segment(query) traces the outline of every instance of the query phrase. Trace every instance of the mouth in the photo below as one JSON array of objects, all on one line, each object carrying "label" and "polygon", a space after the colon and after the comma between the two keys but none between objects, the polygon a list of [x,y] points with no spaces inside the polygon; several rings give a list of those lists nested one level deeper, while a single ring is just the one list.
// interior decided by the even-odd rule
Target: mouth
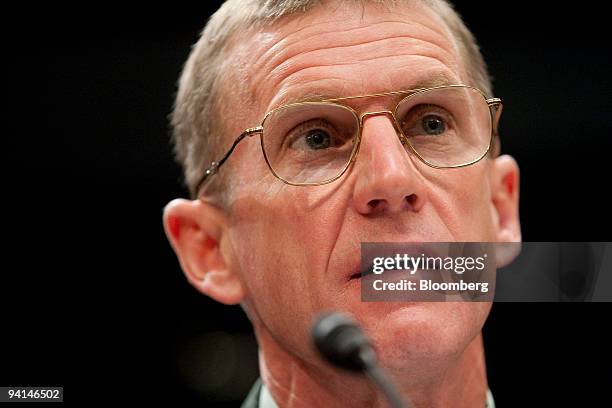
[{"label": "mouth", "polygon": [[[448,252],[434,245],[430,245],[419,243],[410,243],[408,248],[410,249],[407,253],[414,257],[422,256],[433,257],[438,257]],[[352,270],[352,273],[348,277],[348,281],[356,280],[367,277],[374,274],[373,270],[375,266],[371,263],[365,266],[362,265],[362,261],[361,259]],[[399,270],[391,269],[387,271],[386,277],[391,273],[400,271]],[[426,269],[418,268],[418,271],[422,272]]]},{"label": "mouth", "polygon": [[373,273],[372,267],[371,265],[366,267],[366,268],[362,270],[359,267],[356,272],[351,275],[350,274],[349,280],[360,279],[368,275],[372,275]]}]

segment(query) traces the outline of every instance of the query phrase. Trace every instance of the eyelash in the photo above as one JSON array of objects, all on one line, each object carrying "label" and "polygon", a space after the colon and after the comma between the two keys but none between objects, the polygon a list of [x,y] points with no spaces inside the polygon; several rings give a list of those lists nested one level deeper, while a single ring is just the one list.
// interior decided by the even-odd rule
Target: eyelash
[{"label": "eyelash", "polygon": [[319,128],[330,131],[330,136],[333,137],[337,133],[338,133],[334,126],[320,118],[312,119],[301,123],[289,131],[286,138],[286,144],[293,145],[298,139],[302,140],[305,132],[310,129]]},{"label": "eyelash", "polygon": [[[450,114],[444,109],[438,106],[434,105],[419,105],[407,111],[407,114],[411,116],[417,114],[417,118],[421,119],[426,116],[431,115],[435,115],[440,116],[444,120],[446,125],[448,125],[452,128],[454,128],[454,123]],[[400,120],[400,126],[404,129],[407,122],[403,120]],[[416,124],[414,122],[410,124],[410,128]]]}]

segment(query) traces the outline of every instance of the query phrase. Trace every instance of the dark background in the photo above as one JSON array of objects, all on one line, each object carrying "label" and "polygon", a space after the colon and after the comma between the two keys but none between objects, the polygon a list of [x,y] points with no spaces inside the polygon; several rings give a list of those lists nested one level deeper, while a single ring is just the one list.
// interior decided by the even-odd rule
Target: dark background
[{"label": "dark background", "polygon": [[[196,7],[178,3],[141,7],[105,4],[76,7],[23,5],[4,16],[3,33],[5,76],[4,190],[3,211],[5,227],[0,293],[3,322],[0,331],[0,385],[63,385],[66,401],[78,407],[93,401],[130,400],[216,407],[237,406],[257,374],[256,348],[247,319],[239,308],[218,305],[189,287],[164,236],[161,223],[162,207],[172,198],[187,195],[180,183],[180,169],[172,160],[167,122],[180,69],[208,16],[220,2],[203,3]],[[524,241],[609,241],[610,111],[610,22],[595,3],[538,2],[536,6],[518,2],[465,2],[456,5],[480,43],[494,79],[495,92],[505,103],[501,126],[502,150],[515,156],[521,167],[521,217]],[[609,304],[508,304],[496,303],[485,329],[489,382],[499,406],[583,406],[606,401],[609,378]]]}]

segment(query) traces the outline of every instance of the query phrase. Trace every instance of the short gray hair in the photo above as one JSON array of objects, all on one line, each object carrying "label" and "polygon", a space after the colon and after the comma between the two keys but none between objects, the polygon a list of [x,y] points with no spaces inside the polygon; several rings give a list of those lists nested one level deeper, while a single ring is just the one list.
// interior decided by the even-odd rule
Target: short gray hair
[{"label": "short gray hair", "polygon": [[[227,0],[209,19],[196,44],[192,46],[191,52],[180,77],[173,111],[171,115],[172,137],[176,158],[183,168],[186,185],[193,199],[197,196],[196,185],[204,171],[212,161],[219,158],[229,146],[223,143],[223,122],[219,114],[218,96],[223,82],[224,65],[232,48],[231,38],[246,27],[259,27],[273,23],[281,17],[306,12],[322,0]],[[488,96],[492,96],[491,80],[485,63],[475,39],[451,4],[445,0],[351,0],[363,7],[368,3],[377,3],[392,8],[398,3],[418,1],[426,5],[444,21],[455,41],[466,68],[469,84],[480,89]],[[225,202],[226,198],[222,193],[221,203]],[[217,181],[223,180],[219,173]],[[219,188],[221,193],[228,189]]]}]

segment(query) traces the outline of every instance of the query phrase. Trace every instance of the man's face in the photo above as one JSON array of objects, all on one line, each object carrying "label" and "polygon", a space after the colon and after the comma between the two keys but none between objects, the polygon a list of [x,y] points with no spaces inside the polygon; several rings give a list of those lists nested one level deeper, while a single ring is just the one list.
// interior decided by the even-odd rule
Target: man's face
[{"label": "man's face", "polygon": [[[361,303],[360,280],[350,278],[359,271],[361,242],[496,241],[489,176],[491,161],[486,159],[465,168],[440,170],[426,166],[403,148],[389,116],[371,116],[364,121],[361,146],[355,163],[341,179],[323,186],[301,187],[287,185],[273,176],[264,161],[257,138],[249,139],[238,146],[231,160],[232,207],[228,234],[232,249],[232,267],[242,280],[250,310],[273,337],[290,351],[308,361],[314,360],[308,334],[314,317],[324,310],[348,311],[360,321],[379,349],[381,359],[390,367],[404,367],[407,361],[418,362],[430,359],[453,359],[479,333],[490,308],[489,303]],[[233,54],[232,66],[241,67],[249,97],[229,93],[244,119],[230,123],[227,143],[245,128],[257,125],[265,113],[287,98],[294,99],[314,91],[341,96],[358,95],[411,88],[415,84],[443,75],[458,83],[467,83],[465,66],[443,22],[423,6],[397,7],[392,11],[368,5],[363,11],[348,4],[322,5],[298,17],[284,20],[261,32],[241,38]],[[358,112],[392,110],[392,100],[374,97],[352,105]]]}]

